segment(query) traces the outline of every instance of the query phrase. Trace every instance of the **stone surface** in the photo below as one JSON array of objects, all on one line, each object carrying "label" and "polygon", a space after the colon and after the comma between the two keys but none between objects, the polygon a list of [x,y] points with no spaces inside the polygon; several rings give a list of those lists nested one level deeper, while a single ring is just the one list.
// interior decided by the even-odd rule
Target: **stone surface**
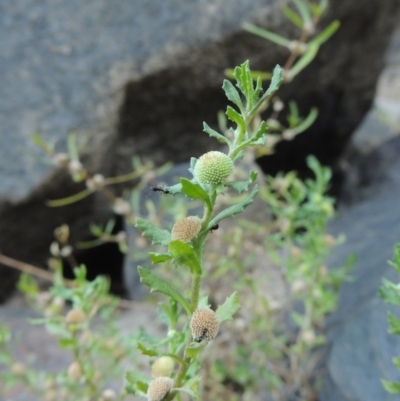
[{"label": "stone surface", "polygon": [[[400,148],[400,137],[396,137],[359,162],[354,168],[358,172],[354,175],[364,177],[363,185],[369,184],[367,188],[361,188],[353,181],[347,190],[352,192],[354,196],[348,198],[359,201],[341,209],[339,218],[332,224],[331,229],[334,234],[345,233],[347,238],[346,244],[340,247],[331,261],[332,266],[343,263],[350,254],[357,255],[356,267],[353,273],[354,280],[342,286],[339,308],[329,320],[327,325],[330,342],[330,350],[327,362],[328,377],[320,401],[339,401],[400,400],[400,396],[389,395],[382,387],[379,379],[398,380],[398,371],[392,363],[392,358],[400,355],[400,341],[398,337],[388,334],[387,312],[390,308],[379,299],[377,292],[383,276],[397,282],[399,278],[386,262],[392,258],[394,245],[400,241],[400,158],[398,157]],[[400,316],[398,308],[390,309]]]},{"label": "stone surface", "polygon": [[[9,256],[41,266],[45,265],[54,228],[63,223],[70,224],[74,244],[90,237],[88,228],[91,221],[102,225],[112,216],[107,202],[103,197],[92,196],[84,201],[64,208],[52,209],[45,206],[45,201],[70,195],[82,189],[82,185],[73,184],[67,176],[59,171],[51,174],[43,185],[38,185],[50,168],[25,155],[35,150],[29,139],[34,132],[39,131],[49,140],[59,140],[56,150],[62,149],[68,132],[75,131],[80,135],[91,133],[91,142],[86,148],[83,161],[91,172],[96,171],[108,176],[132,170],[131,156],[142,153],[140,147],[134,149],[123,144],[116,149],[119,132],[119,112],[129,82],[155,70],[165,69],[173,54],[201,46],[238,30],[243,19],[253,19],[258,12],[267,8],[261,0],[243,0],[236,2],[235,9],[227,8],[225,1],[154,1],[148,2],[119,0],[111,4],[106,1],[88,0],[83,7],[80,1],[38,1],[24,0],[18,3],[7,1],[0,4],[0,34],[2,41],[0,85],[6,95],[0,99],[0,251]],[[121,283],[121,257],[116,250],[109,249],[93,264],[93,252],[84,252],[79,259],[93,265],[89,270],[94,274],[107,271]],[[18,273],[0,265],[0,272],[4,278],[0,283],[0,302],[9,296]],[[158,92],[173,93],[175,87],[162,85],[155,90],[147,90],[139,92],[154,105],[160,101]],[[142,125],[155,118],[151,111],[153,106],[135,115]],[[164,154],[163,145],[159,140],[155,154]],[[129,136],[137,134],[129,129],[123,133]],[[206,135],[201,135],[202,142],[210,143]],[[179,120],[171,111],[170,120]],[[160,163],[160,157],[151,157]],[[199,120],[198,129],[202,126]]]},{"label": "stone surface", "polygon": [[28,157],[23,151],[31,151],[33,146],[28,140],[36,130],[53,139],[64,140],[67,133],[71,131],[89,132],[93,135],[98,159],[103,157],[108,147],[99,143],[112,134],[121,91],[129,80],[164,66],[162,62],[166,54],[215,40],[236,30],[245,19],[252,19],[261,8],[265,8],[265,0],[242,0],[235,2],[235,10],[224,1],[140,1],[118,0],[112,3],[105,0],[87,0],[84,5],[79,0],[65,1],[54,1],[22,0],[17,3],[6,0],[0,6],[1,65],[0,84],[3,94],[0,104],[1,149],[0,172],[3,177],[0,189],[1,196],[20,197],[26,195],[42,181],[44,168]]},{"label": "stone surface", "polygon": [[[107,176],[125,173],[132,168],[131,158],[134,153],[159,164],[168,160],[181,162],[219,145],[201,132],[203,120],[216,126],[216,111],[226,108],[226,100],[221,89],[223,70],[250,58],[253,68],[268,70],[277,63],[283,63],[287,57],[286,51],[242,31],[240,25],[244,20],[253,21],[290,37],[298,35],[285,20],[279,8],[283,1],[239,0],[233,9],[226,0],[154,1],[145,2],[121,0],[111,3],[104,0],[89,0],[83,5],[77,1],[45,1],[23,0],[18,3],[7,1],[0,5],[0,31],[2,42],[0,84],[6,94],[0,101],[0,173],[2,177],[0,191],[0,251],[9,256],[43,266],[49,255],[48,248],[55,227],[63,223],[71,225],[74,244],[90,238],[89,222],[104,223],[112,216],[107,201],[100,196],[93,196],[80,203],[59,209],[49,209],[44,205],[45,199],[54,199],[77,192],[81,186],[70,183],[67,176],[57,171],[39,186],[44,173],[17,149],[33,150],[26,140],[35,131],[41,131],[47,138],[64,139],[69,130],[92,133],[92,142],[86,147],[84,159],[90,171],[98,171]],[[298,168],[307,153],[314,152],[330,164],[334,164],[353,131],[371,105],[377,78],[383,66],[383,57],[400,4],[397,0],[335,0],[322,27],[335,17],[341,20],[342,28],[323,48],[314,63],[297,79],[283,89],[281,95],[284,99],[295,98],[304,113],[311,105],[318,104],[321,116],[307,137],[280,146],[276,157],[267,161],[273,170]],[[105,272],[122,281],[121,256],[114,250],[100,249],[78,255],[80,261],[90,264],[90,274]],[[5,299],[12,289],[16,274],[0,265],[0,301]]]}]

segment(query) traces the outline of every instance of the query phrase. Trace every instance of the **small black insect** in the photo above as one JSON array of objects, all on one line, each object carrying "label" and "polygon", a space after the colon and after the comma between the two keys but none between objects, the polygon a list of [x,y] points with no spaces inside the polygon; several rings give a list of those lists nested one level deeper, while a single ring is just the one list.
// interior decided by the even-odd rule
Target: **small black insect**
[{"label": "small black insect", "polygon": [[195,341],[199,343],[207,337],[208,330],[207,328],[203,328],[202,333],[202,334],[194,339]]},{"label": "small black insect", "polygon": [[219,228],[219,224],[216,224],[210,228],[210,232],[212,232],[218,229]]},{"label": "small black insect", "polygon": [[160,186],[151,186],[152,191],[157,192],[164,193],[162,194],[168,195],[166,194],[171,194],[171,193],[167,188]]}]

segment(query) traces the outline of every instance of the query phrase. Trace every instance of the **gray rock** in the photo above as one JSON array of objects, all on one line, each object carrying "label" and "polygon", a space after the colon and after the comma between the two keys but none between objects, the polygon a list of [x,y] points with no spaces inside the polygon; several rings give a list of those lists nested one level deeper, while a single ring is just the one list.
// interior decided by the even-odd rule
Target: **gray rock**
[{"label": "gray rock", "polygon": [[[5,95],[0,99],[0,222],[0,251],[9,256],[40,265],[45,263],[54,228],[63,223],[70,224],[75,243],[89,238],[89,222],[103,223],[112,216],[102,196],[93,196],[83,202],[60,209],[47,209],[44,201],[76,193],[81,187],[70,183],[64,174],[57,172],[42,181],[47,168],[36,164],[20,150],[33,151],[28,137],[37,130],[52,140],[64,140],[68,131],[92,133],[92,140],[85,150],[85,162],[91,172],[98,171],[108,176],[127,172],[132,168],[131,157],[135,154],[159,164],[166,161],[185,162],[192,156],[198,156],[218,144],[200,132],[204,121],[216,126],[216,111],[226,108],[226,100],[221,89],[223,70],[250,58],[253,68],[267,70],[286,59],[287,51],[242,31],[239,25],[245,20],[256,22],[289,37],[298,34],[285,20],[279,8],[281,0],[236,0],[234,9],[226,0],[166,1],[88,0],[83,7],[80,1],[45,1],[22,0],[16,3],[7,2],[0,5],[0,33],[2,40],[0,84]],[[306,154],[313,152],[332,161],[336,160],[348,139],[371,105],[376,81],[383,66],[383,56],[400,7],[398,0],[337,0],[332,2],[328,19],[340,18],[343,27],[323,48],[312,65],[280,93],[283,99],[294,98],[301,106],[301,112],[308,112],[310,105],[319,104],[320,117],[310,134],[288,145],[288,153],[277,153],[278,157],[270,161],[276,170],[292,168]],[[12,290],[16,275],[0,265],[0,301]],[[116,263],[99,261],[100,270],[116,271]],[[115,192],[120,194],[124,188],[118,187]]]},{"label": "gray rock", "polygon": [[[361,202],[342,209],[340,216],[332,225],[331,230],[333,234],[345,233],[347,238],[346,244],[340,247],[331,261],[332,267],[340,264],[351,254],[357,255],[356,267],[353,273],[354,281],[342,285],[339,308],[328,321],[328,336],[330,340],[330,348],[327,364],[328,377],[321,395],[321,401],[339,401],[400,400],[400,396],[389,395],[382,386],[380,379],[397,380],[399,373],[392,363],[392,358],[400,355],[400,341],[398,337],[388,334],[387,311],[391,310],[399,315],[400,311],[389,307],[380,300],[377,293],[382,277],[388,277],[397,282],[399,278],[386,262],[392,258],[394,245],[400,241],[400,180],[399,169],[400,159],[391,156],[400,145],[400,136],[373,152],[354,168],[369,179],[370,187],[363,194]],[[356,185],[353,190],[357,195],[360,190]]]},{"label": "gray rock", "polygon": [[2,2],[0,9],[0,34],[2,41],[0,80],[3,95],[0,100],[0,150],[0,173],[3,177],[0,189],[0,194],[19,198],[25,196],[42,181],[45,168],[26,156],[25,152],[34,149],[28,138],[37,130],[52,139],[63,140],[69,131],[91,132],[96,145],[91,151],[101,160],[107,150],[106,135],[113,134],[122,90],[128,81],[165,66],[163,62],[167,54],[216,40],[237,30],[243,20],[253,18],[265,5],[263,0],[242,0],[235,2],[235,8],[228,7],[225,1],[140,1],[118,0],[112,3],[104,0],[87,0],[83,6],[79,0],[65,1],[22,0],[18,2]]}]

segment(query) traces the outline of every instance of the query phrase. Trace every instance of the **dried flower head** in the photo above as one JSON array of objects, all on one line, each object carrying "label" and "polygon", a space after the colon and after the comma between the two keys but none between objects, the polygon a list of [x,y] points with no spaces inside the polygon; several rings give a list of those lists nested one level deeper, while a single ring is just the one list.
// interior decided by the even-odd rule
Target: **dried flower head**
[{"label": "dried flower head", "polygon": [[162,356],[156,360],[153,364],[151,368],[152,376],[154,377],[171,376],[172,372],[173,372],[175,363],[173,359],[169,356]]},{"label": "dried flower head", "polygon": [[123,199],[121,198],[117,198],[114,200],[113,209],[116,214],[123,215],[129,215],[131,211],[131,208],[129,203]]},{"label": "dried flower head", "polygon": [[15,376],[22,376],[25,372],[25,367],[22,363],[18,362],[17,362],[13,364],[11,368],[12,372]]},{"label": "dried flower head", "polygon": [[219,329],[219,323],[217,318],[215,312],[208,308],[199,308],[193,313],[190,325],[191,330],[193,338],[196,342],[200,342],[204,340],[209,341],[216,337],[218,333]]},{"label": "dried flower head", "polygon": [[194,175],[199,183],[206,184],[214,184],[214,185],[223,183],[233,171],[233,163],[231,159],[225,154],[221,152],[217,151],[212,151],[203,155],[198,159],[196,164],[194,168]]},{"label": "dried flower head", "polygon": [[105,389],[102,393],[102,396],[103,400],[107,401],[111,401],[116,399],[117,395],[115,391],[113,389],[107,388],[109,389]]},{"label": "dried flower head", "polygon": [[167,377],[158,377],[153,380],[149,385],[147,393],[148,401],[161,401],[166,398],[166,397],[172,389],[173,381],[171,378]]},{"label": "dried flower head", "polygon": [[68,373],[69,377],[75,380],[79,380],[82,376],[82,369],[81,365],[77,362],[75,361],[70,365],[68,369]]},{"label": "dried flower head", "polygon": [[199,232],[201,228],[201,220],[196,216],[191,216],[178,220],[175,224],[172,229],[171,236],[172,240],[179,240],[183,242],[188,242],[192,240]]},{"label": "dried flower head", "polygon": [[80,309],[72,309],[67,313],[66,318],[67,323],[78,324],[84,322],[86,318],[85,313]]}]

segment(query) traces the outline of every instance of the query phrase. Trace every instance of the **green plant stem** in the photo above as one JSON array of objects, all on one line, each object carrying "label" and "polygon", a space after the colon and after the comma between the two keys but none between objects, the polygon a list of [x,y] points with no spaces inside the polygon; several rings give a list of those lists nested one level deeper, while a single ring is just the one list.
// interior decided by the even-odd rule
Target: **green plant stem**
[{"label": "green plant stem", "polygon": [[192,310],[193,312],[197,309],[198,305],[200,289],[202,277],[201,275],[194,275],[192,279],[191,301]]}]

